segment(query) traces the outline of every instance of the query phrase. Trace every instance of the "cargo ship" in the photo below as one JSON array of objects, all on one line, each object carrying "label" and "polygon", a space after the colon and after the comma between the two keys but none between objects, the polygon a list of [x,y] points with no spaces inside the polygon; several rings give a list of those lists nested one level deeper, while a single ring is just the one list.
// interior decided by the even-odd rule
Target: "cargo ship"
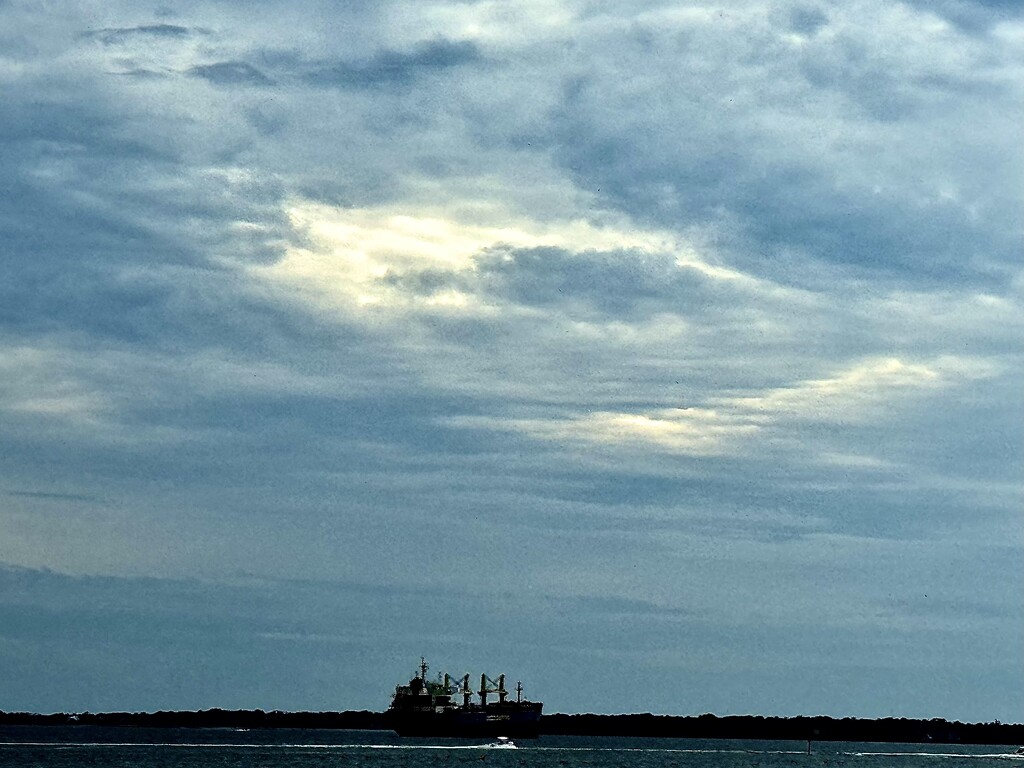
[{"label": "cargo ship", "polygon": [[[419,669],[407,685],[397,685],[387,714],[395,731],[402,736],[457,737],[486,737],[537,738],[543,703],[524,700],[522,684],[517,682],[514,699],[510,698],[505,686],[505,675],[499,675],[496,681],[482,673],[480,680],[480,689],[474,693],[470,687],[468,673],[458,679],[446,674],[433,681],[427,679],[428,667],[422,657]],[[477,702],[472,701],[474,694],[480,698]]]}]

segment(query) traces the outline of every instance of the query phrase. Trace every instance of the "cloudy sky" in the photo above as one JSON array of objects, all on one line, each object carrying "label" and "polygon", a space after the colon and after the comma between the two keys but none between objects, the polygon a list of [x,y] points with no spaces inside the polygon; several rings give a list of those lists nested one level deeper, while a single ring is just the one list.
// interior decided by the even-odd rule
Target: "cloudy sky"
[{"label": "cloudy sky", "polygon": [[1024,10],[1013,0],[748,0],[709,4],[624,0],[469,0],[0,2],[0,709],[46,711],[183,708],[381,709],[424,654],[436,672],[508,674],[551,711],[939,717],[1020,722],[1024,716],[1024,270],[1023,259]]}]

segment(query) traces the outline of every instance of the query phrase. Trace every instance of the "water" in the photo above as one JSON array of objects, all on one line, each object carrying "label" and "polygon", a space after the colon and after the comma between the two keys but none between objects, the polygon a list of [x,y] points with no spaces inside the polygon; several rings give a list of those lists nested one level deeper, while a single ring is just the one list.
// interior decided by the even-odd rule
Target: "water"
[{"label": "water", "polygon": [[486,740],[437,740],[402,738],[382,731],[172,729],[77,727],[0,727],[0,768],[426,768],[430,766],[498,768],[842,768],[1024,768],[1024,759],[1014,756],[1012,746],[859,744],[830,742],[813,743],[810,755],[805,742],[779,741],[775,742],[603,737],[549,737],[519,741],[517,750],[489,749]]}]

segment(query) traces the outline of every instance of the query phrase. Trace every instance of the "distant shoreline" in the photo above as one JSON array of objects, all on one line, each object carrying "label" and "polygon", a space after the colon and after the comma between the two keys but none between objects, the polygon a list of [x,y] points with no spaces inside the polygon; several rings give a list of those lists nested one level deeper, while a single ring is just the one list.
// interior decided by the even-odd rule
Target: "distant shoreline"
[{"label": "distant shoreline", "polygon": [[[1024,724],[984,723],[896,718],[873,719],[817,717],[716,716],[709,714],[697,716],[677,716],[642,714],[597,715],[556,713],[542,716],[540,724],[541,735],[593,735],[680,738],[780,740],[1001,745],[1024,744]],[[210,709],[199,711],[164,711],[149,713],[66,713],[44,714],[0,711],[0,726],[79,726],[193,728],[391,730],[387,713],[364,711],[324,712],[296,712]]]}]

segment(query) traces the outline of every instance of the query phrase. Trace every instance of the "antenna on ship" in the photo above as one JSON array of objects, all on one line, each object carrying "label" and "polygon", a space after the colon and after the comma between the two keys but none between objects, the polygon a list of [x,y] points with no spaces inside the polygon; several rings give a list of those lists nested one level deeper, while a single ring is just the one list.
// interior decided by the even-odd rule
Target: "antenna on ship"
[{"label": "antenna on ship", "polygon": [[517,697],[517,703],[522,703],[522,693],[523,689],[521,681],[518,681],[516,689]]},{"label": "antenna on ship", "polygon": [[426,675],[428,667],[425,661],[425,657],[421,656],[421,666],[420,664],[421,678],[425,684],[426,681]]}]

